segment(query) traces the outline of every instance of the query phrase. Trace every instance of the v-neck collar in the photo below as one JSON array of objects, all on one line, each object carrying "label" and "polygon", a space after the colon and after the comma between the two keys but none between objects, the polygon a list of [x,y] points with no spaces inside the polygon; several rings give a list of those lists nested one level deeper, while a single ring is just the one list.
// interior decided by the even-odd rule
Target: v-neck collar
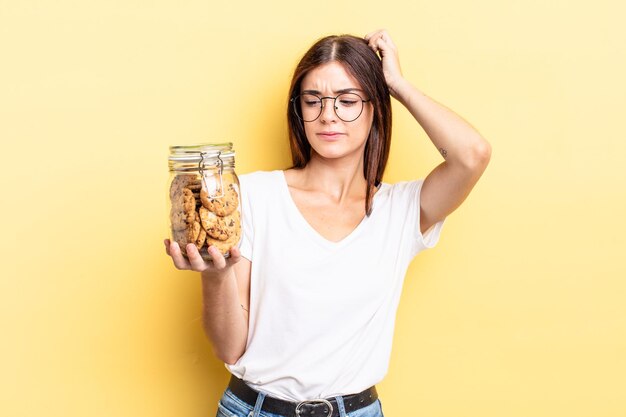
[{"label": "v-neck collar", "polygon": [[282,170],[277,170],[276,172],[281,184],[280,188],[284,194],[284,196],[288,209],[301,225],[303,230],[314,240],[323,246],[329,248],[338,248],[346,245],[362,232],[368,223],[370,218],[374,215],[375,204],[376,196],[378,195],[384,184],[381,185],[375,194],[373,200],[372,214],[368,217],[367,214],[350,233],[339,241],[331,241],[320,234],[306,219],[297,206],[291,195],[284,171]]}]

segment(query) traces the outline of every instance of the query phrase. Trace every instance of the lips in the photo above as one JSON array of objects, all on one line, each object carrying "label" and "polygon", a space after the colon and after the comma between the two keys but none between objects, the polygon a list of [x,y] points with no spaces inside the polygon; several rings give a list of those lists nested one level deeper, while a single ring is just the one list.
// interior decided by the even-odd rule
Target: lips
[{"label": "lips", "polygon": [[343,134],[342,133],[336,132],[320,132],[316,135],[326,138],[334,138],[338,137]]}]

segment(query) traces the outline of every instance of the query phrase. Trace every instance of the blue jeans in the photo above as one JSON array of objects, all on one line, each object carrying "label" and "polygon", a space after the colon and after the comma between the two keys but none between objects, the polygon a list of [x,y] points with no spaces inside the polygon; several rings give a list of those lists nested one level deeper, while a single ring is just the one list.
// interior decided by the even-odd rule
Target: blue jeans
[{"label": "blue jeans", "polygon": [[[258,395],[255,407],[253,407],[237,397],[231,390],[227,388],[222,397],[218,403],[217,417],[285,417],[282,415],[260,411],[266,394],[262,392]],[[342,397],[336,397],[340,417],[384,417],[381,404],[380,399],[367,406],[346,414]]]}]

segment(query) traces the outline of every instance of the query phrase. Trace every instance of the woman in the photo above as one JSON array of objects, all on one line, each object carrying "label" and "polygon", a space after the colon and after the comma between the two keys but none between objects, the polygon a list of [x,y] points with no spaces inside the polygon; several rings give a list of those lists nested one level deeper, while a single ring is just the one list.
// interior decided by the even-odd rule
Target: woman
[{"label": "woman", "polygon": [[[490,145],[470,126],[451,111],[431,100],[402,77],[396,46],[384,29],[360,38],[347,35],[322,38],[311,47],[296,68],[290,90],[288,116],[293,167],[284,171],[256,172],[240,176],[244,232],[239,248],[233,248],[227,260],[213,246],[209,250],[214,262],[204,262],[192,243],[186,248],[190,260],[184,259],[176,242],[164,241],[176,267],[201,272],[204,304],[203,317],[205,330],[217,354],[232,374],[231,381],[218,405],[218,416],[298,416],[302,415],[366,417],[383,416],[375,386],[387,373],[396,311],[406,270],[414,255],[436,244],[445,218],[464,201],[486,168],[490,157]],[[381,183],[390,147],[391,125],[390,95],[404,105],[421,125],[445,160],[424,179],[393,184]]]}]

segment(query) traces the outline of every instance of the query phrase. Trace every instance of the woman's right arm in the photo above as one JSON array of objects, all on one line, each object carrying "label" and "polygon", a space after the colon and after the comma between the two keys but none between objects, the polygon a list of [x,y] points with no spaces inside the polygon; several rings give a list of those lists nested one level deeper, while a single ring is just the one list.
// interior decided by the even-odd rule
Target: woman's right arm
[{"label": "woman's right arm", "polygon": [[209,247],[209,253],[214,261],[210,262],[204,261],[193,244],[189,244],[186,248],[189,260],[184,258],[177,243],[165,239],[166,253],[171,256],[177,269],[186,270],[193,270],[201,273],[203,305],[202,314],[204,330],[211,342],[215,353],[219,359],[228,364],[233,364],[242,356],[245,351],[248,333],[248,319],[250,279],[251,262],[241,256],[239,250],[235,247],[230,250],[230,257],[226,259],[215,247]]}]

